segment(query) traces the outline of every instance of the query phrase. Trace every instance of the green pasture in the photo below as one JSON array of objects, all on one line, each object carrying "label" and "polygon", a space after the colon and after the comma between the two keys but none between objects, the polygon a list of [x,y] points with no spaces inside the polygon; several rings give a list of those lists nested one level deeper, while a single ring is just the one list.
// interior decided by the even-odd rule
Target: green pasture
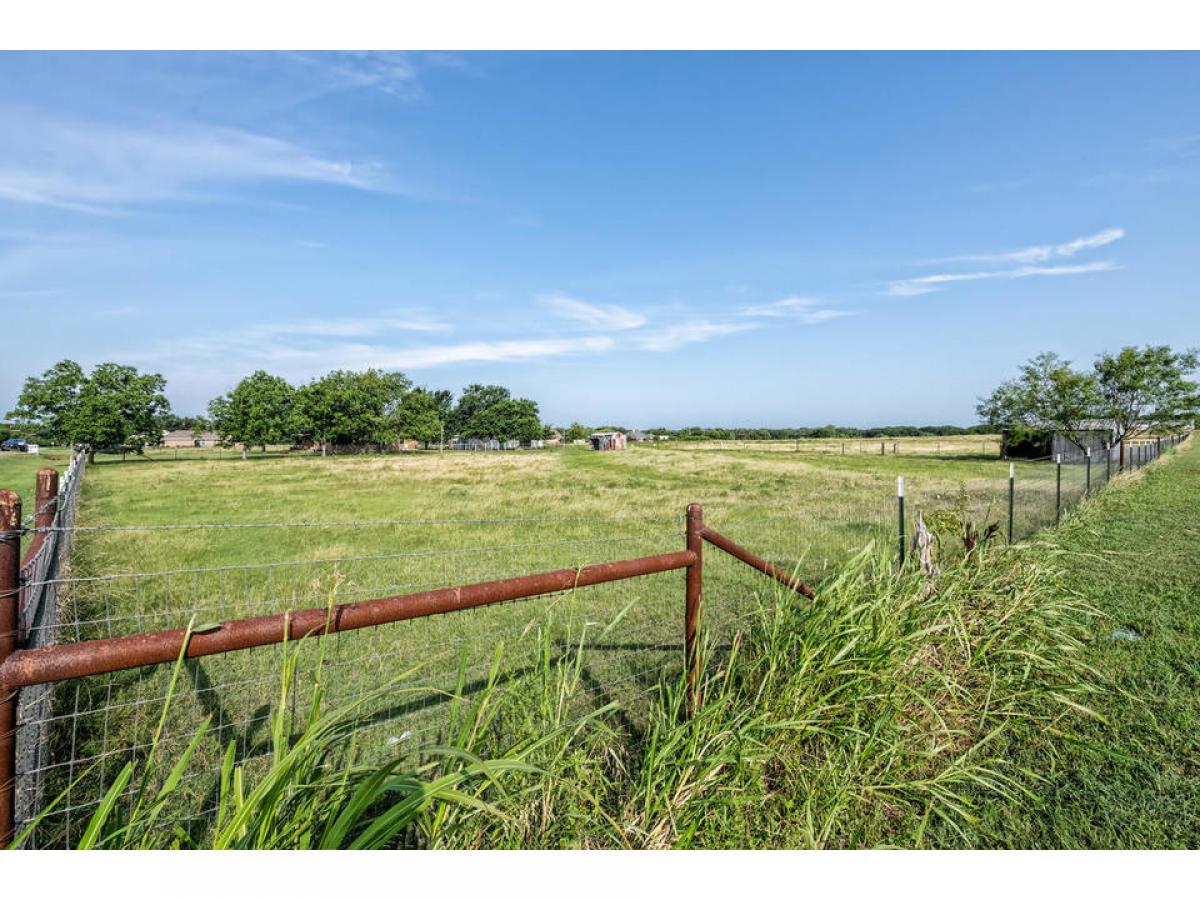
[{"label": "green pasture", "polygon": [[[599,453],[582,448],[504,453],[422,452],[386,455],[333,456],[193,450],[178,460],[167,450],[122,459],[102,456],[86,470],[79,519],[81,531],[60,608],[59,642],[221,621],[682,549],[682,517],[688,502],[702,503],[708,524],[817,585],[849,557],[873,544],[886,556],[897,551],[896,477],[906,477],[909,535],[919,516],[941,511],[979,528],[1007,523],[1007,464],[987,455],[929,456],[783,452],[774,447],[679,445]],[[619,703],[624,728],[636,732],[648,690],[679,673],[682,661],[683,572],[671,572],[560,595],[341,635],[322,648],[321,672],[330,701],[352,701],[406,668],[419,667],[404,695],[371,711],[356,740],[364,759],[439,740],[451,695],[486,684],[498,653],[513,679],[575,653],[582,666],[573,708]],[[167,691],[168,672],[159,667],[70,682],[56,690],[49,786],[61,788],[88,772],[46,827],[48,833],[71,834],[117,768],[147,746]],[[177,693],[164,734],[164,747],[183,747],[206,717],[211,730],[199,747],[191,805],[204,803],[226,742],[234,740],[240,759],[264,755],[282,653],[277,647],[189,662],[186,689]],[[705,559],[704,624],[716,661],[731,648],[761,599],[775,594],[768,580],[710,548]],[[1017,464],[1016,534],[1019,539],[1054,521],[1054,469],[1043,463]],[[296,702],[317,679],[315,650],[299,650]],[[1063,507],[1074,506],[1084,493],[1081,469],[1064,467]],[[137,525],[270,525],[304,523],[288,527],[123,530]],[[962,553],[957,532],[941,534],[946,560]],[[32,479],[32,466],[6,473],[8,480]]]}]

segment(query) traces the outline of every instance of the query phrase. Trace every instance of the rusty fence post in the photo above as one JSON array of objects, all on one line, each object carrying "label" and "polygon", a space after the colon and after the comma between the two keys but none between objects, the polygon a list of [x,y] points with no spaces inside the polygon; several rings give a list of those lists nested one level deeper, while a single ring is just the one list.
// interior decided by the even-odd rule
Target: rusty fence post
[{"label": "rusty fence post", "polygon": [[[17,648],[20,553],[21,501],[18,495],[8,490],[0,490],[0,664]],[[0,683],[0,849],[7,849],[14,836],[17,688],[10,689]]]},{"label": "rusty fence post", "polygon": [[35,533],[25,556],[26,561],[33,559],[47,539],[48,533],[45,529],[52,528],[57,511],[57,500],[59,485],[59,476],[57,470],[52,468],[38,470],[36,478],[35,508]]},{"label": "rusty fence post", "polygon": [[704,527],[702,506],[698,504],[689,504],[686,514],[686,549],[695,554],[695,561],[686,568],[685,611],[684,636],[685,640],[685,661],[687,685],[686,714],[690,719],[700,706],[698,696],[701,668],[698,640],[702,607],[702,571],[703,539],[702,534]]}]

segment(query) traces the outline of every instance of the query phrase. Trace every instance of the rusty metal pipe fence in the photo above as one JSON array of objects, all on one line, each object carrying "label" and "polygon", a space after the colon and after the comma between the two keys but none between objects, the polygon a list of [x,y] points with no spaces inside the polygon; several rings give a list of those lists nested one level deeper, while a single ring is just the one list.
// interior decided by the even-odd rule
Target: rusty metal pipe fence
[{"label": "rusty metal pipe fence", "polygon": [[[5,515],[5,541],[0,547],[0,624],[5,636],[0,646],[0,845],[11,843],[17,823],[30,820],[42,798],[41,780],[18,791],[19,723],[16,710],[29,708],[21,692],[44,689],[61,682],[205,657],[446,614],[684,569],[683,654],[689,715],[697,710],[702,662],[699,642],[703,584],[703,544],[708,543],[810,599],[815,595],[806,584],[705,525],[701,506],[693,504],[686,509],[685,549],[676,551],[438,589],[231,620],[198,629],[171,629],[61,644],[29,646],[18,640],[17,606],[28,602],[20,593],[24,568],[17,564],[21,507],[19,496],[6,491],[0,494],[0,514]],[[57,536],[74,533],[70,527],[43,525],[36,535],[26,565],[52,552]],[[39,522],[50,523],[48,498],[56,481],[52,473],[39,473]],[[70,503],[57,506],[72,517],[78,474],[70,473]],[[42,729],[47,721],[48,706],[33,711]],[[41,605],[54,600],[45,593],[29,601]],[[24,767],[36,772],[45,770],[36,765]]]}]

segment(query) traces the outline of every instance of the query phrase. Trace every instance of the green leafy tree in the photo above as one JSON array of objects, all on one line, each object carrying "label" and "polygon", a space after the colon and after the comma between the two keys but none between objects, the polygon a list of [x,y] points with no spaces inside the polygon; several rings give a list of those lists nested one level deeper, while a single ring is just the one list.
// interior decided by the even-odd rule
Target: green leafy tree
[{"label": "green leafy tree", "polygon": [[209,413],[222,440],[241,443],[244,457],[248,446],[257,445],[265,449],[268,444],[291,441],[291,409],[295,396],[295,389],[283,378],[258,370],[240,381],[234,389],[223,397],[216,399],[209,404]]},{"label": "green leafy tree", "polygon": [[564,440],[568,442],[587,438],[591,432],[587,427],[576,421],[571,423],[567,428],[563,434]]},{"label": "green leafy tree", "polygon": [[447,422],[447,429],[453,434],[469,437],[477,436],[467,432],[468,423],[480,412],[503,401],[511,400],[511,393],[508,389],[498,385],[471,384],[464,389],[458,402],[451,412]]},{"label": "green leafy tree", "polygon": [[1113,422],[1120,440],[1153,430],[1178,431],[1192,425],[1200,414],[1200,391],[1197,384],[1187,377],[1200,366],[1200,357],[1195,350],[1175,352],[1168,346],[1124,347],[1116,354],[1102,354],[1093,365],[1097,387],[1099,415]]},{"label": "green leafy tree", "polygon": [[20,421],[53,436],[53,440],[86,446],[92,459],[97,449],[119,444],[139,451],[148,443],[156,443],[161,437],[161,419],[170,409],[164,394],[165,380],[160,374],[140,374],[135,367],[101,362],[88,377],[78,365],[69,360],[57,364],[40,377],[27,379],[13,414]]},{"label": "green leafy tree", "polygon": [[494,438],[498,440],[512,440],[527,441],[541,438],[542,427],[539,417],[537,404],[530,400],[518,398],[501,400],[477,411],[467,423],[462,432],[466,437],[477,438]]},{"label": "green leafy tree", "polygon": [[441,438],[448,406],[438,394],[444,394],[450,397],[449,392],[430,392],[420,387],[407,393],[401,402],[396,417],[396,427],[398,436],[402,439],[419,441],[427,444],[437,441]]},{"label": "green leafy tree", "polygon": [[411,387],[411,381],[401,373],[371,369],[358,373],[339,370],[306,384],[297,391],[292,407],[291,428],[294,434],[308,437],[318,442],[324,456],[330,444],[356,446],[369,445],[378,447],[395,442],[398,435],[399,418],[398,413],[403,399]]},{"label": "green leafy tree", "polygon": [[1050,431],[1061,435],[1082,448],[1081,436],[1086,420],[1096,417],[1100,398],[1095,377],[1072,369],[1069,362],[1061,359],[1055,353],[1042,353],[1023,365],[1017,378],[1003,383],[977,405],[977,412],[991,427],[1021,433],[1032,431]]},{"label": "green leafy tree", "polygon": [[161,427],[163,431],[183,430],[197,432],[215,430],[215,425],[209,416],[180,416],[173,413],[165,413],[160,420]]},{"label": "green leafy tree", "polygon": [[28,428],[35,428],[52,443],[62,444],[71,443],[68,425],[68,416],[77,406],[79,395],[88,380],[80,364],[70,360],[62,360],[38,377],[32,376],[26,379],[15,410],[9,413],[18,425]]}]

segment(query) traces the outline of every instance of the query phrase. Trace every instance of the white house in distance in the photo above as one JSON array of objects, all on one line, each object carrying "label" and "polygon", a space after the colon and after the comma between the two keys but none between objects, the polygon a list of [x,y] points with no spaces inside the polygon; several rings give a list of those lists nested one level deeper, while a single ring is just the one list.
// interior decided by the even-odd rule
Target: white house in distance
[{"label": "white house in distance", "polygon": [[609,432],[595,432],[590,435],[589,440],[592,449],[597,451],[614,450],[621,450],[626,448],[626,436],[623,432],[615,431]]},{"label": "white house in distance", "polygon": [[209,448],[216,447],[219,442],[218,434],[210,431],[196,432],[189,430],[176,430],[166,432],[162,435],[161,446],[168,448]]}]

